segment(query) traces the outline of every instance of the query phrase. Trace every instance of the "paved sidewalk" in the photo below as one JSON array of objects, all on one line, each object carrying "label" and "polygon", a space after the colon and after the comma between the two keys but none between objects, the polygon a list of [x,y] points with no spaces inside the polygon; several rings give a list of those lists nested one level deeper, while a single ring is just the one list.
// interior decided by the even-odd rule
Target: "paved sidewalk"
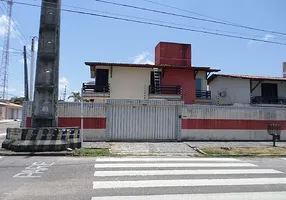
[{"label": "paved sidewalk", "polygon": [[165,142],[151,143],[147,142],[141,143],[131,143],[133,142],[128,143],[122,142],[123,143],[120,142],[116,143],[110,143],[110,145],[111,153],[118,154],[122,154],[145,155],[191,155],[198,154],[196,151],[187,145],[181,142]]},{"label": "paved sidewalk", "polygon": [[[207,142],[201,142],[191,141],[189,142],[183,142],[186,144],[191,147],[272,147],[273,144],[272,141],[262,142],[214,142],[216,141],[212,142],[205,141]],[[276,146],[281,147],[286,147],[286,142],[276,142]]]}]

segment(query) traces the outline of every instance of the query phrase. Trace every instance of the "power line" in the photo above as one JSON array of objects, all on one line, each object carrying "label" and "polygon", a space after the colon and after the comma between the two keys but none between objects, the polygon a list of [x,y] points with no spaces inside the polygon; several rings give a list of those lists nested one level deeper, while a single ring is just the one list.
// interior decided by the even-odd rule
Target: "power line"
[{"label": "power line", "polygon": [[[123,21],[131,22],[140,24],[144,24],[149,25],[161,27],[173,29],[186,31],[200,33],[212,35],[221,36],[232,38],[247,40],[250,40],[260,42],[275,44],[280,45],[286,46],[286,43],[271,41],[260,39],[255,38],[238,36],[226,34],[210,32],[211,31],[205,31],[187,28],[180,27],[176,26],[166,25],[157,23],[147,22],[142,21],[138,20],[129,19],[120,17],[116,17],[107,15],[97,14],[89,12],[78,11],[69,9],[65,9],[63,8],[59,10],[61,10],[66,12],[71,13],[86,15],[116,20]],[[17,1],[17,2],[14,1],[15,4],[23,5],[27,6],[36,7],[41,7],[41,5],[39,5],[28,3],[21,2]],[[51,8],[56,9],[53,7],[51,7],[43,6],[47,8]],[[0,0],[1,1],[7,1],[5,0]]]},{"label": "power line", "polygon": [[235,23],[225,20],[217,18],[202,14],[192,11],[188,10],[173,6],[157,2],[149,0],[144,0],[144,1],[154,4],[169,8],[170,8],[181,11],[197,15],[199,16],[206,17],[211,19],[220,21],[229,23],[235,25],[241,25],[236,23]]},{"label": "power line", "polygon": [[194,17],[180,14],[163,11],[152,9],[141,7],[125,4],[118,3],[102,0],[94,0],[94,1],[103,3],[110,4],[118,6],[125,7],[142,10],[152,12],[168,15],[185,18],[202,21],[225,25],[230,26],[238,27],[252,30],[265,32],[282,35],[286,36],[286,33],[276,31],[268,30],[241,25],[227,22],[220,21],[207,19],[203,18]]},{"label": "power line", "polygon": [[[26,40],[27,43],[28,41],[27,39],[21,30],[19,26],[15,20],[11,17],[11,21],[12,21],[11,25],[14,31],[18,36],[20,40],[23,40],[23,39]],[[3,1],[2,3],[5,9],[7,9],[6,5],[5,5]],[[5,13],[1,7],[0,8],[4,14],[5,14]],[[23,41],[21,42],[25,43]]]},{"label": "power line", "polygon": [[[65,4],[62,4],[62,6],[78,9],[88,11],[90,11],[112,15],[137,19],[143,20],[156,22],[168,24],[174,25],[200,29],[213,31],[225,33],[248,36],[261,38],[265,37],[262,35],[258,35],[242,33],[237,32],[214,29],[202,27],[194,26],[183,24],[176,23],[164,21],[151,19],[139,17],[134,16],[126,15],[115,13],[103,11],[92,9],[85,8],[74,6],[69,5]],[[275,37],[271,39],[278,40],[286,40],[286,38],[279,37]],[[50,2],[47,3],[51,4],[55,4],[56,3]],[[43,2],[48,2],[46,1],[45,1]]]}]

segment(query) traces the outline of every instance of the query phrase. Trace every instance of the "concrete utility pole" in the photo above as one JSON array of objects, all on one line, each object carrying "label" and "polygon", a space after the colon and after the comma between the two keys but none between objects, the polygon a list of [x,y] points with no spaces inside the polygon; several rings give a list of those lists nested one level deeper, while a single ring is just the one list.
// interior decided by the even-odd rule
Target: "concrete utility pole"
[{"label": "concrete utility pole", "polygon": [[29,98],[32,102],[33,99],[34,91],[34,74],[35,66],[34,68],[35,60],[35,41],[36,37],[35,36],[32,38],[31,51],[31,59],[30,74],[30,91]]},{"label": "concrete utility pole", "polygon": [[24,89],[25,97],[25,101],[29,101],[29,96],[28,81],[28,72],[27,59],[26,46],[24,46]]},{"label": "concrete utility pole", "polygon": [[61,0],[42,0],[41,17],[40,23],[39,38],[39,46],[37,58],[36,73],[35,85],[34,98],[32,110],[32,128],[51,127],[57,127],[57,122],[56,115],[57,111],[58,95],[59,71],[59,61],[60,39],[60,18]]}]

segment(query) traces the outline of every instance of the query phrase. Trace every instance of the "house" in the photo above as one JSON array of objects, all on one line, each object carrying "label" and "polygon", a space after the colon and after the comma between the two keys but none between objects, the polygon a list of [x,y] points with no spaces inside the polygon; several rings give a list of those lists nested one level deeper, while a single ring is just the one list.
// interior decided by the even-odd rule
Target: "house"
[{"label": "house", "polygon": [[7,102],[0,102],[0,120],[17,119],[21,119],[22,115],[22,106],[15,104]]},{"label": "house", "polygon": [[192,104],[196,103],[203,104],[207,104],[211,102],[211,93],[207,89],[207,79],[210,73],[221,71],[207,67],[194,67],[191,63],[191,45],[165,42],[160,42],[155,49],[155,65],[145,64],[115,63],[97,62],[86,62],[85,64],[90,66],[90,70],[91,78],[95,80],[95,83],[84,83],[82,89],[82,97],[92,102],[106,102],[107,99],[128,99],[135,100],[144,99],[146,100],[151,99],[172,100],[183,101],[187,104]]},{"label": "house", "polygon": [[[212,74],[208,79],[209,88],[212,93],[212,100],[214,104],[221,105],[226,105],[241,104],[248,105],[246,104],[259,105],[286,105],[286,77],[279,77],[257,76],[244,75],[224,74]],[[284,71],[286,68],[286,63],[283,63]],[[286,75],[285,70],[283,75]]]}]

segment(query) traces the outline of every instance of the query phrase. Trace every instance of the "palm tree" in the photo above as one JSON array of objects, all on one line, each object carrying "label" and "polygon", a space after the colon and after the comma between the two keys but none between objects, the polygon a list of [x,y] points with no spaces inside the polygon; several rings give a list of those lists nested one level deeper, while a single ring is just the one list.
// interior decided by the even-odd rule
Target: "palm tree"
[{"label": "palm tree", "polygon": [[68,99],[73,98],[74,102],[79,102],[81,99],[80,93],[78,92],[72,92],[70,96],[69,95]]}]

